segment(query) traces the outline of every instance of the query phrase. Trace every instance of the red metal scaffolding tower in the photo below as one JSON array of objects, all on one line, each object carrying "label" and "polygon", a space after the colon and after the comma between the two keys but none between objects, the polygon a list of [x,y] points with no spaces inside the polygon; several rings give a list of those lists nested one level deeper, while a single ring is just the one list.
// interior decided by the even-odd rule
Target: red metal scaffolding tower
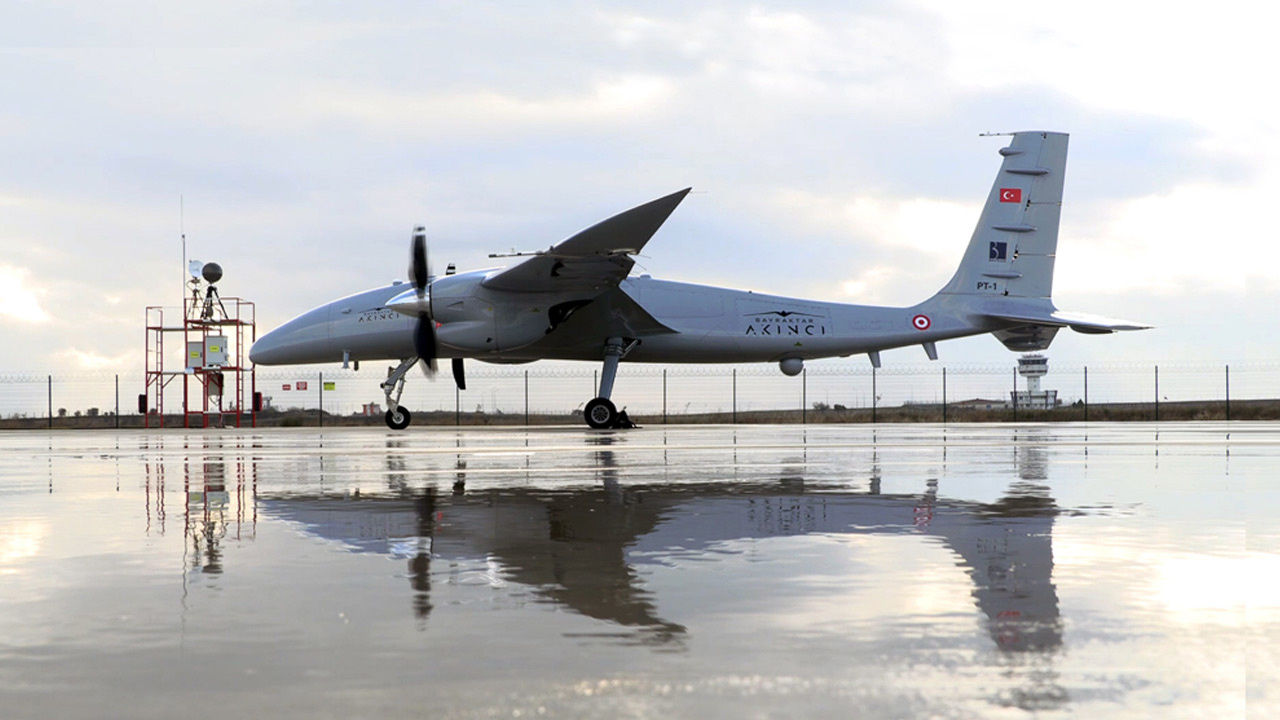
[{"label": "red metal scaffolding tower", "polygon": [[[256,387],[255,369],[248,359],[248,349],[256,339],[256,309],[254,303],[235,297],[219,298],[213,286],[203,298],[198,293],[199,286],[193,283],[192,295],[184,299],[181,324],[165,325],[165,307],[149,305],[146,309],[146,390],[139,398],[139,412],[145,416],[145,426],[164,427],[165,421],[164,399],[166,387],[176,378],[182,377],[183,411],[183,427],[209,427],[211,415],[217,427],[225,427],[230,418],[240,428],[243,418],[247,413],[252,427],[256,427],[256,415],[261,406]],[[165,338],[179,333],[183,336],[184,363],[181,369],[165,370]],[[235,390],[229,393],[228,374]]]}]

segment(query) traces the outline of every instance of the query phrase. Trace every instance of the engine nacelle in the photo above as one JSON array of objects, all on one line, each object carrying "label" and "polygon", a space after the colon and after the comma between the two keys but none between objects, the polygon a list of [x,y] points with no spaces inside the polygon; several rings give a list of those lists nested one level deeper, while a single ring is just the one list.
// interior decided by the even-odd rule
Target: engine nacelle
[{"label": "engine nacelle", "polygon": [[[550,328],[550,302],[554,297],[527,293],[515,293],[487,288],[482,285],[486,270],[436,279],[430,286],[431,315],[437,323],[437,338],[442,345],[471,353],[504,352],[527,346],[543,338]],[[540,310],[531,313],[530,306]]]},{"label": "engine nacelle", "polygon": [[436,326],[436,338],[440,345],[473,353],[480,352],[493,351],[498,348],[494,337],[492,321],[480,321],[465,321],[440,324]]}]

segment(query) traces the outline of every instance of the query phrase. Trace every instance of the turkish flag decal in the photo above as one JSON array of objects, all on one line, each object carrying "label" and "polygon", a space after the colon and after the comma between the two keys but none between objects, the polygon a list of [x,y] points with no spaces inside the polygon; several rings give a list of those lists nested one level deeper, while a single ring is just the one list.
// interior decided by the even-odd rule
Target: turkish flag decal
[{"label": "turkish flag decal", "polygon": [[1000,202],[1005,203],[1020,203],[1022,199],[1021,189],[1017,188],[1000,188]]}]

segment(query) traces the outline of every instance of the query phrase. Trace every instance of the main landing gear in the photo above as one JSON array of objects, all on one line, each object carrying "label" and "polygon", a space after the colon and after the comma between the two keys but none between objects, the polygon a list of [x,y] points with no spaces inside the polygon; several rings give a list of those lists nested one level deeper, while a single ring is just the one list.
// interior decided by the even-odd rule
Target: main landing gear
[{"label": "main landing gear", "polygon": [[379,385],[384,391],[388,408],[385,415],[385,420],[388,427],[394,430],[403,430],[411,423],[411,414],[407,409],[400,406],[399,401],[404,388],[406,374],[418,361],[417,357],[412,358],[403,359],[397,367],[389,372],[387,379]]},{"label": "main landing gear", "polygon": [[619,361],[639,344],[638,340],[625,340],[619,337],[607,339],[604,350],[604,364],[599,387],[599,396],[587,403],[583,412],[587,424],[594,429],[612,429],[637,427],[627,416],[625,410],[619,411],[610,399],[617,372]]}]

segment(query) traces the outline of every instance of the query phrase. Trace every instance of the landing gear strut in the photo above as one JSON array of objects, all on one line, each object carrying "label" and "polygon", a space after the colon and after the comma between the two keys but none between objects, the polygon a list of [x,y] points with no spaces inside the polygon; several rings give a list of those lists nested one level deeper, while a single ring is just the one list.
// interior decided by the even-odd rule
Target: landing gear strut
[{"label": "landing gear strut", "polygon": [[394,430],[403,430],[411,423],[411,413],[406,409],[400,406],[399,401],[404,388],[406,374],[419,359],[414,357],[405,359],[394,369],[390,371],[386,380],[380,384],[385,394],[388,409],[385,415],[385,420],[388,427]]},{"label": "landing gear strut", "polygon": [[584,409],[584,418],[589,426],[594,429],[609,429],[636,426],[626,416],[625,411],[619,412],[610,398],[617,373],[619,361],[639,344],[638,340],[625,341],[618,336],[607,340],[604,349],[604,364],[599,387],[599,396],[587,403]]}]

